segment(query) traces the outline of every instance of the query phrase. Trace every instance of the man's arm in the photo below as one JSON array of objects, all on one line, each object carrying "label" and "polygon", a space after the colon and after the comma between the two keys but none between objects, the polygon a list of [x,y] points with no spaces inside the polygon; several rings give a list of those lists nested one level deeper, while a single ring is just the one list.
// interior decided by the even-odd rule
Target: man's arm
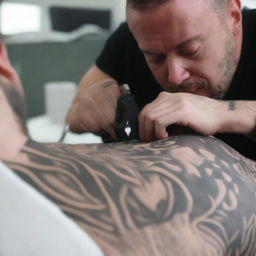
[{"label": "man's arm", "polygon": [[152,143],[80,145],[42,145],[30,141],[16,158],[8,164],[15,172],[53,201],[69,216],[91,235],[107,255],[169,255],[254,255],[256,251],[254,240],[256,233],[256,163],[243,157],[225,144],[213,138],[194,136],[178,136],[167,140],[157,141]]},{"label": "man's arm", "polygon": [[109,37],[106,41],[103,48],[96,59],[94,64],[81,80],[76,98],[67,117],[67,121],[69,124],[72,131],[77,132],[97,132],[104,130],[110,134],[113,139],[115,136],[112,126],[114,122],[117,100],[120,95],[118,83],[127,83],[126,79],[124,79],[126,60],[126,54],[134,50],[129,48],[131,46],[125,43],[130,40],[130,32],[126,23],[122,23]]},{"label": "man's arm", "polygon": [[230,101],[218,100],[203,96],[196,95],[189,93],[174,93],[162,92],[153,102],[145,106],[141,112],[139,118],[139,127],[140,139],[143,141],[151,141],[155,139],[160,139],[167,138],[168,134],[165,128],[171,125],[176,124],[193,129],[194,131],[204,135],[213,135],[219,133],[234,133],[248,135],[255,133],[256,127],[256,101]]},{"label": "man's arm", "polygon": [[90,69],[84,76],[81,81],[76,96],[68,113],[66,120],[70,127],[71,131],[79,133],[82,132],[97,132],[103,130],[109,133],[114,138],[114,132],[112,126],[114,122],[117,99],[120,94],[119,88],[115,80],[111,77],[102,71],[94,64]]}]

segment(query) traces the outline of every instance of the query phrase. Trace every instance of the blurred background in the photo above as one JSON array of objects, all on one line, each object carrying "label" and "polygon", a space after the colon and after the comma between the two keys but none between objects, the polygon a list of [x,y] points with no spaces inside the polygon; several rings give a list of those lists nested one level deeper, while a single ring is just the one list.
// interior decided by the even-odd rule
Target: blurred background
[{"label": "blurred background", "polygon": [[77,84],[84,73],[94,61],[109,34],[125,19],[125,0],[21,0],[6,0],[1,4],[0,11],[0,32],[6,36],[5,40],[11,61],[20,76],[22,80],[27,98],[29,117],[40,115],[45,112],[44,99],[44,86],[47,82],[60,81],[71,81]]},{"label": "blurred background", "polygon": [[[20,76],[24,87],[28,109],[28,123],[35,137],[41,141],[56,141],[61,132],[64,122],[64,116],[68,107],[72,100],[76,90],[76,86],[83,75],[93,63],[111,32],[116,29],[119,24],[125,20],[125,0],[9,0],[5,0],[0,6],[0,32],[3,36],[9,53],[10,60]],[[243,7],[252,8],[256,8],[256,0],[242,0]],[[44,130],[44,133],[39,133],[39,130]],[[50,132],[54,130],[59,132]]]}]

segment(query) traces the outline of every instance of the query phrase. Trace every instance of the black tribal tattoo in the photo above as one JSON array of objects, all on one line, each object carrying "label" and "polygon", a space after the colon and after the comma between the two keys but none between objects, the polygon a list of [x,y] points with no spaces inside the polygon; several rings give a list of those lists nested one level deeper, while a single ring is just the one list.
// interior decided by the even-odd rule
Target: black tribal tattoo
[{"label": "black tribal tattoo", "polygon": [[6,162],[16,173],[59,206],[64,213],[76,221],[78,225],[89,233],[102,249],[106,255],[158,256],[183,255],[223,255],[232,256],[245,255],[250,256],[256,254],[256,163],[245,158],[222,142],[214,138],[195,136],[179,136],[169,139],[148,143],[123,143],[90,145],[38,144],[30,140],[13,162]]}]

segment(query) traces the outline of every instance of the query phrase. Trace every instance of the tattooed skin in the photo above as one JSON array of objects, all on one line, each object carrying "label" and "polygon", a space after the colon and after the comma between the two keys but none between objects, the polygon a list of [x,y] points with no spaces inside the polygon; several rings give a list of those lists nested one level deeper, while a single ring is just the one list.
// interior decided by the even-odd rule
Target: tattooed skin
[{"label": "tattooed skin", "polygon": [[256,255],[256,163],[245,158],[222,142],[212,137],[190,136],[184,135],[150,143],[125,143],[85,145],[41,144],[29,141],[13,161],[5,163],[16,173],[55,203],[96,241],[106,255],[144,256],[197,255],[207,256],[212,255]]}]

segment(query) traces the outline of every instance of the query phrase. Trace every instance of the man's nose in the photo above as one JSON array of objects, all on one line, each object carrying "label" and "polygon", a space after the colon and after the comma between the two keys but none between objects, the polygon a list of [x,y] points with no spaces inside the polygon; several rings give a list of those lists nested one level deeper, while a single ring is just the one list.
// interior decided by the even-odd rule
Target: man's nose
[{"label": "man's nose", "polygon": [[172,59],[168,60],[168,81],[172,84],[178,85],[180,84],[190,77],[190,73],[187,69],[185,65],[182,60],[176,59]]}]

